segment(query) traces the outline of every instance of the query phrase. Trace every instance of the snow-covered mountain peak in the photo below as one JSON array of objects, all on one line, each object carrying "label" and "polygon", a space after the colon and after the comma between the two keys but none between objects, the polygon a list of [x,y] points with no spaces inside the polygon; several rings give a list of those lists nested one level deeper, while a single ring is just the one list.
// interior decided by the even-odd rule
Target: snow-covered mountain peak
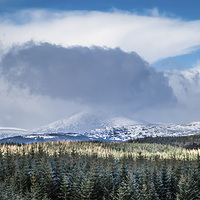
[{"label": "snow-covered mountain peak", "polygon": [[99,113],[86,113],[82,112],[72,116],[66,119],[60,120],[36,130],[32,131],[28,131],[19,129],[7,128],[0,128],[0,139],[4,142],[32,142],[51,141],[70,140],[74,141],[81,140],[86,141],[90,140],[109,141],[126,141],[132,139],[147,137],[166,136],[180,136],[189,135],[200,134],[200,122],[193,122],[186,124],[150,124],[138,122],[126,117],[110,117],[103,115]]},{"label": "snow-covered mountain peak", "polygon": [[73,132],[80,133],[85,132],[91,130],[91,128],[101,127],[102,121],[100,117],[101,116],[97,116],[92,113],[81,112],[81,113],[76,114],[68,118],[59,120],[48,125],[44,126],[41,128],[34,130],[34,132],[55,132],[53,133],[62,132],[66,133],[69,132]]},{"label": "snow-covered mountain peak", "polygon": [[[20,140],[19,135],[24,142],[31,141],[44,141],[74,140],[89,140],[112,141],[126,141],[130,139],[140,138],[144,137],[169,136],[179,136],[196,134],[200,134],[200,122],[197,121],[185,124],[153,124],[145,123],[141,121],[136,121],[129,117],[126,117],[122,115],[109,115],[105,113],[101,112],[81,112],[65,119],[59,120],[55,122],[41,128],[30,131],[19,129],[0,127],[0,139],[3,139],[3,141],[16,141],[19,142]],[[14,140],[8,137],[15,137]],[[4,138],[8,138],[7,140]]]},{"label": "snow-covered mountain peak", "polygon": [[77,114],[76,114],[66,119],[59,120],[46,126],[43,126],[42,128],[34,130],[33,132],[46,133],[67,133],[71,132],[80,133],[84,133],[92,130],[99,129],[104,129],[107,127],[121,126],[128,125],[132,125],[141,124],[141,122],[132,120],[131,118],[121,117],[111,117],[107,115],[104,113],[82,112]]}]

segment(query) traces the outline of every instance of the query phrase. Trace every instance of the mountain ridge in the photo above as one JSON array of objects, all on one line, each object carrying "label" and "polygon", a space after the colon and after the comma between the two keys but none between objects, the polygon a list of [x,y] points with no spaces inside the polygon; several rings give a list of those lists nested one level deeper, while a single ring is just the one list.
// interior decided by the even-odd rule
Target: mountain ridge
[{"label": "mountain ridge", "polygon": [[38,133],[47,133],[51,132],[55,133],[66,132],[74,132],[82,134],[89,131],[97,129],[101,129],[112,126],[135,125],[133,124],[144,124],[145,122],[140,121],[136,121],[130,118],[131,117],[127,117],[119,116],[121,117],[115,116],[109,116],[104,113],[100,113],[96,114],[92,112],[81,112],[79,113],[74,115],[66,119],[59,120],[48,125],[42,127],[38,129],[33,130],[33,132]]},{"label": "mountain ridge", "polygon": [[95,140],[111,142],[119,142],[126,141],[132,139],[142,138],[147,137],[155,137],[159,136],[163,137],[168,136],[180,136],[200,134],[200,122],[196,121],[186,124],[152,124],[145,122],[140,121],[136,121],[130,118],[121,116],[107,116],[103,114],[98,114],[86,112],[82,112],[65,119],[59,120],[46,126],[40,127],[42,128],[32,130],[28,130],[13,128],[8,128],[4,127],[0,128],[0,142],[19,142],[20,140],[26,142],[57,141],[61,140],[74,141],[81,140],[86,141]]}]

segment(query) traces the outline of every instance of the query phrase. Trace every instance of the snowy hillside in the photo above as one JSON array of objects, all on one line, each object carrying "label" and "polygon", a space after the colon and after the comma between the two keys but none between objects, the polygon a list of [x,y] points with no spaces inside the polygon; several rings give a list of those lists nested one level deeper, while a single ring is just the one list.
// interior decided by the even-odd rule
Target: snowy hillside
[{"label": "snowy hillside", "polygon": [[110,117],[100,114],[88,113],[82,112],[71,117],[63,120],[57,121],[49,125],[43,127],[34,131],[34,133],[44,134],[55,133],[78,133],[92,140],[111,141],[125,141],[131,139],[139,138],[144,137],[169,136],[176,136],[196,134],[200,134],[200,122],[195,122],[187,124],[175,125],[176,124],[165,125],[161,125],[149,124],[144,122],[132,120],[131,118],[121,117]]},{"label": "snowy hillside", "polygon": [[187,135],[200,134],[200,122],[194,122],[186,124],[182,124],[176,125],[177,124],[162,125],[150,124],[138,121],[135,121],[129,118],[123,117],[110,117],[100,114],[88,113],[82,112],[66,119],[60,120],[48,125],[41,128],[30,131],[25,130],[21,129],[11,128],[0,128],[0,142],[23,142],[25,143],[46,141],[73,140],[71,141],[84,140],[82,141],[89,140],[112,141],[126,141],[132,139],[147,137],[166,136],[182,136]]},{"label": "snowy hillside", "polygon": [[169,136],[182,136],[187,135],[200,134],[200,122],[193,122],[193,123],[177,125],[173,124],[169,125],[132,125],[116,126],[108,127],[104,129],[100,129],[92,130],[88,132],[84,133],[84,135],[90,138],[101,139],[112,141],[125,141],[131,139],[141,138],[146,137],[151,137],[162,136],[160,137]]},{"label": "snowy hillside", "polygon": [[91,139],[111,141],[125,141],[131,139],[142,137],[146,137],[151,136],[151,137],[162,136],[176,136],[183,135],[200,134],[200,122],[195,122],[187,124],[175,125],[176,124],[164,125],[160,125],[150,124],[143,122],[134,120],[130,118],[124,117],[109,117],[102,114],[98,114],[81,112],[81,113],[74,115],[68,119],[60,120],[36,130],[34,130],[34,133],[78,133],[87,137]]},{"label": "snowy hillside", "polygon": [[25,135],[29,133],[28,130],[16,128],[8,127],[0,127],[0,139],[6,138],[8,137],[12,137],[21,135],[21,136]]},{"label": "snowy hillside", "polygon": [[140,124],[144,122],[135,121],[129,118],[121,117],[109,117],[104,114],[97,114],[86,112],[81,112],[66,119],[60,120],[43,127],[32,131],[38,133],[78,133],[82,134],[89,131],[99,129],[104,129],[107,127],[120,126],[127,125],[131,125]]}]

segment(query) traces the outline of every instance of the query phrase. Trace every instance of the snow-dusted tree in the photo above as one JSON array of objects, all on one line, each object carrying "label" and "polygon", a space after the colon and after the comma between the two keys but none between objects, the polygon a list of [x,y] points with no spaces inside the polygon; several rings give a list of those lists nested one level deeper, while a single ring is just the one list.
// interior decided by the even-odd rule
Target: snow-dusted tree
[{"label": "snow-dusted tree", "polygon": [[61,192],[59,196],[59,199],[65,200],[69,200],[73,199],[71,192],[71,184],[68,177],[67,176],[63,176],[63,177],[60,188]]},{"label": "snow-dusted tree", "polygon": [[196,183],[193,179],[192,180],[190,176],[186,177],[185,177],[182,175],[178,185],[179,191],[177,195],[177,200],[199,200],[200,198],[199,193],[198,195],[199,189],[200,188],[198,188]]},{"label": "snow-dusted tree", "polygon": [[161,179],[160,192],[159,196],[161,200],[165,200],[170,198],[170,176],[168,167],[167,162],[165,159],[164,164],[161,171]]}]

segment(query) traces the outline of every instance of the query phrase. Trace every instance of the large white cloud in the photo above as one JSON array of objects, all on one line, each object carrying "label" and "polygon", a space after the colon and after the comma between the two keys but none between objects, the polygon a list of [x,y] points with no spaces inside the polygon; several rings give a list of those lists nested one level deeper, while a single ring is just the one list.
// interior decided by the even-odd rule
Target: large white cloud
[{"label": "large white cloud", "polygon": [[[194,50],[200,45],[200,21],[186,21],[159,15],[143,16],[133,13],[117,11],[111,13],[101,12],[58,12],[39,10],[28,10],[1,16],[0,25],[0,59],[2,57],[0,83],[0,126],[14,126],[32,128],[48,123],[78,111],[89,107],[107,110],[112,110],[130,113],[136,118],[140,118],[152,122],[184,122],[198,120],[200,108],[199,103],[200,93],[199,88],[199,72],[197,68],[185,72],[172,71],[165,74],[167,78],[150,67],[147,63],[134,53],[129,53],[135,51],[150,63],[166,57],[185,54]],[[29,45],[22,45],[30,40],[35,41]],[[104,48],[87,48],[95,45]],[[178,101],[175,105],[175,95]],[[47,44],[39,42],[49,42]],[[16,47],[12,48],[14,43]],[[167,82],[168,78],[170,87]]]},{"label": "large white cloud", "polygon": [[174,95],[175,95],[177,100],[177,104],[170,108],[169,106],[167,109],[164,107],[160,108],[160,110],[154,109],[146,109],[136,114],[135,116],[144,120],[150,121],[172,123],[186,123],[194,121],[200,121],[200,67],[198,64],[197,66],[190,69],[179,71],[181,70],[177,70],[165,71],[164,73],[166,77],[167,77],[169,81],[169,85],[172,87]]},{"label": "large white cloud", "polygon": [[200,97],[200,67],[196,65],[196,67],[189,69],[180,71],[176,70],[167,71],[166,70],[165,75],[169,80],[169,85],[172,87],[174,95],[176,96],[178,102],[176,106],[166,112],[165,111],[165,116],[160,118],[161,120],[165,121],[164,117],[165,118],[169,118],[169,116],[171,116],[171,120],[175,122],[183,123],[184,122],[199,121],[200,119],[200,105],[199,101]]},{"label": "large white cloud", "polygon": [[146,60],[151,63],[162,58],[184,54],[194,50],[200,43],[200,21],[184,21],[180,19],[175,19],[162,16],[157,13],[155,16],[143,16],[132,13],[117,11],[111,13],[107,12],[86,12],[81,11],[65,12],[59,12],[36,10],[28,10],[2,16],[1,15],[0,30],[0,38],[3,48],[10,46],[14,43],[23,43],[32,40],[39,42],[47,42],[61,45],[65,47],[74,45],[89,46],[93,45],[112,48],[120,47],[123,51],[135,51]]},{"label": "large white cloud", "polygon": [[[157,72],[135,53],[126,53],[119,49],[105,49],[97,47],[90,48],[80,47],[66,48],[45,43],[38,45],[32,44],[16,47],[10,50],[3,58],[1,64],[1,74],[6,81],[7,85],[3,87],[6,92],[9,91],[7,84],[12,89],[8,96],[3,93],[6,98],[11,99],[9,113],[11,109],[22,108],[22,111],[29,113],[31,120],[31,116],[37,115],[37,119],[34,124],[38,123],[39,118],[44,119],[46,114],[48,118],[44,120],[53,120],[61,118],[64,113],[68,114],[77,111],[77,107],[82,109],[86,107],[92,109],[105,110],[108,112],[126,114],[134,114],[149,108],[158,109],[176,105],[176,99],[173,94],[172,90],[169,86],[167,80],[162,73]],[[17,104],[13,104],[13,99],[17,99]],[[53,117],[53,110],[56,110]]]},{"label": "large white cloud", "polygon": [[0,126],[15,126],[25,128],[35,128],[86,109],[94,109],[119,114],[125,114],[130,115],[136,119],[140,119],[152,122],[182,123],[199,120],[200,104],[199,105],[200,93],[200,68],[198,67],[183,71],[170,71],[161,73],[157,72],[151,67],[134,52],[130,53],[123,52],[119,49],[105,49],[97,47],[89,48],[80,47],[66,48],[45,43],[38,45],[31,43],[26,45],[14,47],[4,56],[1,63],[0,90]]},{"label": "large white cloud", "polygon": [[199,98],[200,100],[200,66],[196,66],[196,67],[189,69],[181,71],[174,70],[172,71],[167,71],[165,72],[165,76],[167,76],[169,80],[169,83],[173,88],[174,93],[178,99],[182,104],[186,104],[190,106],[191,107],[199,107],[200,110]]}]

